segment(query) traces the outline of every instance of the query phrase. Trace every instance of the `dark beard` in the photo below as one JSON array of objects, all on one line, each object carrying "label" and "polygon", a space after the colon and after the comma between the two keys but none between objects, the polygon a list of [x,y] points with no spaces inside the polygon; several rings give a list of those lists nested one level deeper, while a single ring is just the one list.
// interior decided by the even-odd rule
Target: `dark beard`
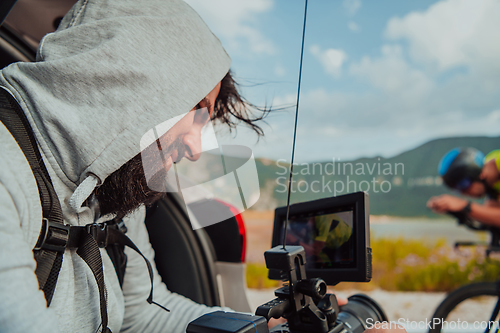
[{"label": "dark beard", "polygon": [[[165,192],[159,192],[151,190],[148,186],[144,173],[141,155],[140,153],[133,158],[105,179],[102,185],[97,188],[94,193],[98,202],[101,216],[112,213],[116,213],[119,220],[142,205],[150,206],[167,195]],[[166,171],[160,171],[154,177],[160,179],[166,177]]]},{"label": "dark beard", "polygon": [[[150,206],[166,196],[167,189],[166,186],[167,171],[166,160],[174,151],[178,152],[177,162],[185,155],[187,147],[182,143],[182,136],[172,142],[170,138],[166,137],[163,143],[164,149],[158,140],[126,163],[116,171],[106,178],[102,185],[94,191],[95,197],[98,201],[101,216],[112,213],[116,213],[119,220],[142,205]],[[147,167],[149,180],[147,179],[143,169]],[[152,177],[150,173],[154,173]]]}]

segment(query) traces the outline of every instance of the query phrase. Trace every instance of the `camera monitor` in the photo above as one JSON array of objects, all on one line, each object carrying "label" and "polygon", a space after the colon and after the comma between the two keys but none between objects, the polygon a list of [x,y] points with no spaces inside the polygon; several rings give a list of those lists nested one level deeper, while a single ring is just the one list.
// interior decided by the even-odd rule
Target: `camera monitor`
[{"label": "camera monitor", "polygon": [[[369,231],[369,207],[368,194],[363,191],[350,194],[290,205],[289,218],[286,235],[286,244],[303,246],[306,253],[306,273],[308,278],[322,278],[327,284],[332,285],[345,281],[368,282],[371,278],[371,253]],[[284,236],[287,207],[280,207],[275,210],[275,216],[272,246],[282,245]],[[274,278],[272,271],[269,278]]]}]

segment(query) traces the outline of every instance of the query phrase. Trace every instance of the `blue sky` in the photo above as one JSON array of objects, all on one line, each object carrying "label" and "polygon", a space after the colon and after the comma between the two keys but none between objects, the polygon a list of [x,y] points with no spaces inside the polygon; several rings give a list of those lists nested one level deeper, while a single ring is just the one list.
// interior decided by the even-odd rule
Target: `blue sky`
[{"label": "blue sky", "polygon": [[[468,135],[500,136],[500,0],[476,0],[415,1],[309,0],[297,139],[296,162],[338,159],[345,160],[379,155],[390,157],[435,138]],[[187,0],[189,4],[198,11],[219,38],[232,58],[232,69],[243,86],[243,93],[253,104],[294,105],[296,98],[304,6],[304,0]],[[290,159],[295,108],[274,112],[263,126],[266,136],[257,143],[256,137],[243,127],[238,129],[237,135],[219,134],[219,143],[240,143],[251,147],[257,157]]]}]

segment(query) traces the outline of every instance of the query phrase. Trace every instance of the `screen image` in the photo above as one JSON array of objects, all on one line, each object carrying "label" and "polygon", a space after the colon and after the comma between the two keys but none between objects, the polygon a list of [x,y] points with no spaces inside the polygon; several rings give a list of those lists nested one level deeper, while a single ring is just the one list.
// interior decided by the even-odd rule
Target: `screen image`
[{"label": "screen image", "polygon": [[[353,223],[353,211],[348,210],[318,215],[311,215],[290,216],[287,229],[286,242],[287,245],[300,245],[305,249],[306,255],[306,268],[326,268],[345,267],[354,264]],[[281,237],[282,240],[284,229],[284,225]]]}]

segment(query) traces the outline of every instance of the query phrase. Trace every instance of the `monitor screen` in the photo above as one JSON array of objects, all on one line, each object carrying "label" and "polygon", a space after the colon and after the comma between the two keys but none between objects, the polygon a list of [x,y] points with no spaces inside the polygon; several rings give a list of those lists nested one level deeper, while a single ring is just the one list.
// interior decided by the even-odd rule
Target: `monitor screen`
[{"label": "monitor screen", "polygon": [[[312,213],[296,215],[290,217],[287,229],[286,242],[287,245],[299,245],[303,247],[306,253],[307,268],[325,268],[348,267],[354,265],[353,232],[353,210],[333,212],[319,215]],[[285,225],[283,224],[281,235],[282,240]]]},{"label": "monitor screen", "polygon": [[371,274],[371,253],[369,237],[369,211],[368,194],[360,192],[345,195],[294,204],[289,207],[288,224],[286,223],[287,207],[276,208],[273,235],[273,247],[283,244],[286,229],[286,245],[303,246],[306,256],[306,271],[308,277],[321,277],[329,284],[335,284],[341,281],[369,281]]}]

